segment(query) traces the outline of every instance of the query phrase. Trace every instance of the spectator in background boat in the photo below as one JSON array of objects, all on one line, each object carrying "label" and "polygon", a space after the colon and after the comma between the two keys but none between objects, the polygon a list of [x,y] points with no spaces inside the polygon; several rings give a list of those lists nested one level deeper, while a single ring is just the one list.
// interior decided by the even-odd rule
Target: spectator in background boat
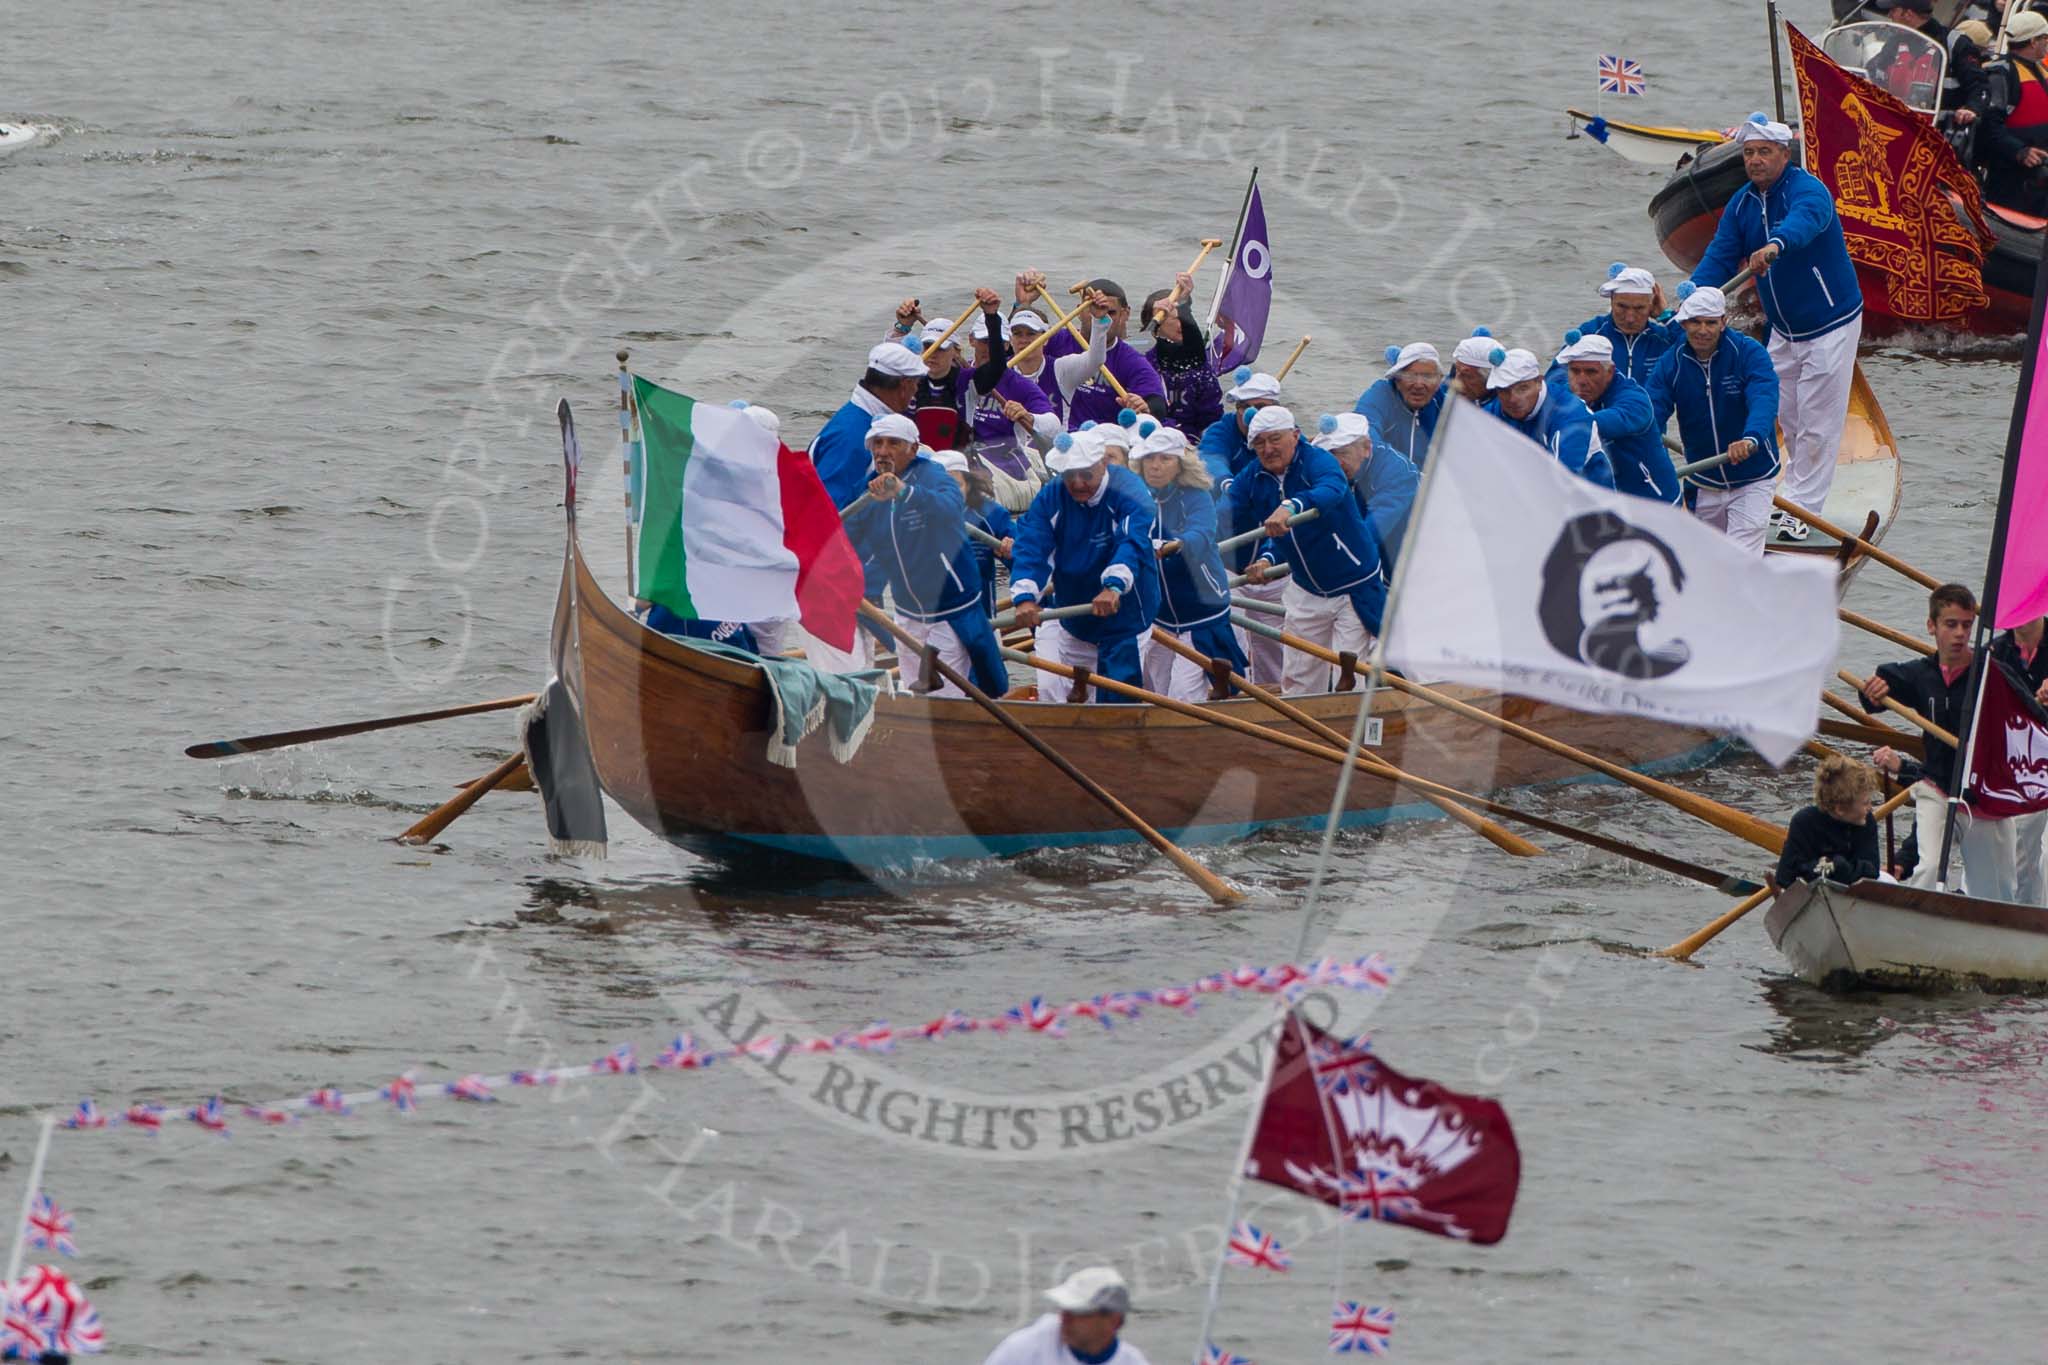
[{"label": "spectator in background boat", "polygon": [[[1880,666],[1863,691],[1865,706],[1875,710],[1886,697],[1907,706],[1967,744],[1973,703],[1969,683],[1974,653],[1971,640],[1977,613],[1977,601],[1968,586],[1950,583],[1930,593],[1928,630],[1936,645],[1936,654]],[[1930,734],[1922,734],[1925,761],[1920,764],[1888,747],[1874,753],[1874,765],[1898,781],[1911,784],[1920,861],[1909,884],[1929,889],[1940,875],[1945,819],[1950,809],[1949,788],[1955,775],[1956,749]],[[1955,805],[1955,842],[1961,856],[1962,883],[1969,895],[1984,899],[2010,901],[2014,896],[2015,850],[2013,821],[1977,819],[1959,802]]]},{"label": "spectator in background boat", "polygon": [[[1282,406],[1267,406],[1256,412],[1249,429],[1257,464],[1235,479],[1228,493],[1232,526],[1262,525],[1265,535],[1246,571],[1252,584],[1264,583],[1282,561],[1291,568],[1282,592],[1286,630],[1328,649],[1363,656],[1380,628],[1387,584],[1374,540],[1342,469],[1333,456],[1303,440],[1292,413]],[[1284,691],[1297,694],[1329,692],[1333,683],[1330,664],[1290,648],[1283,669]],[[1316,518],[1290,526],[1291,517],[1313,508]]]},{"label": "spectator in background boat", "polygon": [[1325,414],[1319,421],[1319,433],[1312,443],[1333,456],[1351,484],[1355,498],[1374,535],[1385,575],[1391,580],[1421,478],[1413,464],[1388,443],[1379,440],[1368,416],[1355,413]]},{"label": "spectator in background boat", "polygon": [[1148,1365],[1146,1358],[1136,1347],[1118,1337],[1130,1307],[1129,1292],[1120,1274],[1111,1267],[1091,1267],[1078,1271],[1044,1295],[1058,1313],[1047,1313],[1029,1325],[1009,1334],[986,1359],[983,1365]]},{"label": "spectator in background boat", "polygon": [[1657,319],[1666,307],[1663,291],[1649,270],[1616,262],[1609,266],[1608,275],[1598,290],[1608,301],[1609,311],[1581,323],[1575,330],[1583,337],[1603,336],[1612,344],[1614,368],[1628,378],[1642,384],[1659,358],[1683,340],[1677,325]]},{"label": "spectator in background boat", "polygon": [[[1162,599],[1154,625],[1210,658],[1226,660],[1241,675],[1248,665],[1229,620],[1230,605],[1226,571],[1217,548],[1218,520],[1210,473],[1181,430],[1145,420],[1139,424],[1143,434],[1135,451],[1136,466],[1157,504],[1157,519],[1151,533],[1162,581]],[[1180,700],[1199,701],[1208,695],[1208,678],[1197,665],[1153,641],[1149,633],[1139,642],[1146,687]],[[1171,554],[1162,553],[1169,544],[1178,548]]]},{"label": "spectator in background boat", "polygon": [[[1945,62],[1924,43],[1902,37],[1888,41],[1865,67],[1873,82],[1916,108],[1930,108],[1936,104],[1936,69]],[[1950,48],[1950,30],[1934,16],[1934,0],[1872,0],[1871,8],[1881,14],[1887,22],[1918,34],[1942,50]],[[1948,107],[1953,90],[1944,75],[1941,105]]]},{"label": "spectator in background boat", "polygon": [[[1948,74],[1944,82],[1943,109],[1950,112],[1955,125],[1966,128],[1977,122],[1995,40],[1992,28],[1982,20],[1970,19],[1956,24],[1950,33]],[[1975,137],[1973,133],[1963,146],[1970,147]],[[1974,161],[1974,157],[1965,155],[1966,164]]]},{"label": "spectator in background boat", "polygon": [[1985,194],[1990,201],[2026,214],[2048,215],[2048,108],[2048,74],[2041,65],[2048,56],[2048,18],[2030,10],[2014,15],[2006,28],[2007,50],[2005,57],[1989,64],[1985,70],[1986,84],[1980,95],[1981,117],[1974,151],[1986,177]]},{"label": "spectator in background boat", "polygon": [[1388,370],[1361,394],[1352,411],[1368,420],[1376,439],[1400,453],[1417,471],[1425,465],[1430,441],[1448,391],[1444,382],[1441,358],[1435,347],[1427,342],[1415,342],[1387,349]]},{"label": "spectator in background boat", "polygon": [[[983,605],[982,584],[965,530],[966,506],[962,490],[937,460],[922,453],[915,424],[906,415],[886,414],[874,420],[867,443],[876,473],[867,490],[874,502],[846,518],[846,531],[869,571],[868,596],[879,599],[885,585],[893,597],[896,618],[907,633],[936,650],[938,657],[994,697],[1009,690],[1007,671]],[[935,696],[965,697],[965,693],[948,680],[924,679],[922,651],[900,653],[902,680],[915,692],[931,682]]]},{"label": "spectator in background boat", "polygon": [[1166,424],[1197,440],[1224,411],[1221,387],[1205,335],[1195,319],[1192,306],[1193,282],[1187,271],[1175,276],[1180,296],[1177,306],[1161,316],[1159,310],[1172,291],[1159,289],[1147,298],[1141,311],[1143,328],[1154,333],[1155,341],[1150,357],[1165,386],[1166,404],[1163,416]]},{"label": "spectator in background boat", "polygon": [[[1083,421],[1114,422],[1125,405],[1142,415],[1167,411],[1165,384],[1151,362],[1124,341],[1130,312],[1127,296],[1120,285],[1106,277],[1088,281],[1083,332],[1096,315],[1107,317],[1110,325],[1102,367],[1115,376],[1132,398],[1126,404],[1094,368],[1089,371],[1087,381],[1070,389],[1065,411],[1069,431],[1077,429]],[[1086,349],[1064,328],[1047,344],[1046,353],[1056,366],[1059,357],[1076,354]]]},{"label": "spectator in background boat", "polygon": [[1797,883],[1824,878],[1843,884],[1881,877],[1878,827],[1872,812],[1878,779],[1869,766],[1839,753],[1822,760],[1815,775],[1813,803],[1793,815],[1773,880],[1781,890]]},{"label": "spectator in background boat", "polygon": [[[1745,266],[1755,271],[1755,291],[1770,327],[1768,353],[1778,381],[1777,421],[1785,436],[1785,500],[1814,513],[1822,512],[1842,443],[1864,304],[1831,192],[1821,180],[1790,162],[1793,133],[1759,112],[1734,129],[1748,181],[1725,207],[1710,246],[1692,276],[1694,286],[1721,286]],[[1780,511],[1769,519],[1788,540],[1805,540],[1806,524]]]},{"label": "spectator in background boat", "polygon": [[1686,476],[1695,515],[1739,544],[1761,554],[1765,544],[1773,488],[1779,468],[1776,440],[1780,382],[1765,346],[1725,326],[1726,299],[1719,288],[1690,289],[1675,315],[1687,339],[1658,362],[1647,385],[1657,431],[1663,432],[1675,413],[1685,461],[1698,462],[1729,451],[1729,462]]},{"label": "spectator in background boat", "polygon": [[1453,350],[1452,374],[1445,391],[1447,396],[1456,395],[1481,405],[1488,400],[1487,377],[1492,365],[1491,355],[1500,346],[1485,326],[1475,328],[1471,336],[1459,342]]},{"label": "spectator in background boat", "polygon": [[1567,470],[1602,488],[1616,487],[1611,461],[1596,439],[1593,416],[1582,401],[1568,389],[1547,384],[1534,354],[1524,349],[1504,350],[1496,348],[1487,381],[1492,396],[1483,409],[1545,448]]},{"label": "spectator in background boat", "polygon": [[[2048,905],[2048,875],[2044,875],[2044,865],[2048,865],[2048,811],[2012,818],[2015,844],[2015,899],[2024,904]],[[2044,618],[2037,618],[2013,628],[1995,642],[1991,652],[2021,678],[2036,701],[2048,707],[2048,649],[2043,648]]]},{"label": "spectator in background boat", "polygon": [[[1143,685],[1138,640],[1149,629],[1157,611],[1161,588],[1151,536],[1158,509],[1143,480],[1130,470],[1110,465],[1095,431],[1061,434],[1046,462],[1057,478],[1042,489],[1017,525],[1011,585],[1018,625],[1036,629],[1035,650],[1047,660],[1093,671],[1126,684]],[[1073,684],[1056,674],[1041,670],[1036,677],[1041,700],[1066,700]],[[1059,606],[1092,604],[1092,614],[1056,621],[1042,620],[1043,601]],[[1094,688],[1093,700],[1116,703],[1123,697]]]},{"label": "spectator in background boat", "polygon": [[1613,344],[1606,335],[1566,332],[1567,346],[1559,352],[1548,380],[1552,385],[1563,385],[1584,404],[1592,415],[1596,436],[1609,461],[1615,488],[1619,491],[1672,505],[1682,503],[1682,491],[1646,388],[1619,370]]},{"label": "spectator in background boat", "polygon": [[[1235,410],[1213,422],[1200,439],[1198,454],[1208,470],[1219,505],[1219,533],[1225,539],[1252,530],[1255,523],[1236,524],[1230,515],[1228,494],[1235,478],[1256,463],[1247,432],[1259,410],[1279,404],[1284,393],[1277,377],[1242,365],[1234,374],[1235,385],[1224,394]],[[1249,661],[1248,680],[1261,686],[1280,687],[1288,660],[1285,646],[1267,637],[1239,631],[1239,647]],[[1241,590],[1245,595],[1262,602],[1280,603],[1284,584],[1272,582],[1262,584],[1246,583]],[[1225,566],[1232,574],[1242,573],[1256,551],[1255,543],[1248,543],[1226,553]]]},{"label": "spectator in background boat", "polygon": [[887,340],[870,349],[866,370],[845,404],[840,407],[808,448],[811,459],[833,500],[842,510],[865,492],[871,467],[866,436],[876,417],[905,411],[928,372],[918,347]]}]

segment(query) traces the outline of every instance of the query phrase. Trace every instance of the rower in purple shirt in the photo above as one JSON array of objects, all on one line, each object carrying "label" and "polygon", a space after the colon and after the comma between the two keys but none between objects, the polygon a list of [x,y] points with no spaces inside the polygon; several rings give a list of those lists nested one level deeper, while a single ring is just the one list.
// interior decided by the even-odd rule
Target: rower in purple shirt
[{"label": "rower in purple shirt", "polygon": [[[983,460],[1013,478],[1043,480],[1043,469],[1034,470],[1031,449],[1046,450],[1064,427],[1048,394],[1037,382],[1007,365],[1012,352],[1000,326],[989,328],[989,313],[977,318],[970,331],[975,365],[965,396],[970,409],[971,439],[962,443]],[[992,387],[983,390],[983,380],[992,373],[997,375]],[[1033,334],[1026,328],[1015,329],[1027,338]]]},{"label": "rower in purple shirt", "polygon": [[[1075,321],[1086,334],[1097,315],[1106,317],[1110,325],[1104,365],[1132,396],[1131,408],[1140,413],[1164,414],[1168,406],[1164,382],[1152,363],[1123,340],[1130,313],[1127,295],[1115,281],[1102,277],[1089,281],[1081,315]],[[1099,375],[1075,389],[1065,407],[1068,430],[1077,430],[1083,422],[1115,425],[1118,414],[1126,405]],[[1063,328],[1046,346],[1045,353],[1049,359],[1082,353],[1086,348]]]}]

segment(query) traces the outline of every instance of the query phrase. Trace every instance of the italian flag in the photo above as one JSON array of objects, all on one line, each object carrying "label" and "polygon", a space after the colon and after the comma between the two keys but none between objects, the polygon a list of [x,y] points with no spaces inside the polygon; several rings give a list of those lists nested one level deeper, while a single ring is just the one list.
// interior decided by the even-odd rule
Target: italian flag
[{"label": "italian flag", "polygon": [[736,408],[707,404],[634,376],[632,382],[642,436],[644,481],[634,514],[640,544],[634,587],[636,598],[662,604],[683,618],[739,622],[797,618],[811,634],[840,650],[852,649],[864,573],[834,505],[808,458],[790,450]]}]

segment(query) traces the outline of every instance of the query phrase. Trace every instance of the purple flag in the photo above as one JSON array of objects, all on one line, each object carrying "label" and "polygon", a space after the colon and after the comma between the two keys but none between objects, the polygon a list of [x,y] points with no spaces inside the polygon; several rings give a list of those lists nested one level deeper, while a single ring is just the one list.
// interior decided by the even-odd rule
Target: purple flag
[{"label": "purple flag", "polygon": [[1233,368],[1256,359],[1262,343],[1271,302],[1273,283],[1266,222],[1259,190],[1255,185],[1249,196],[1237,248],[1216,304],[1210,345],[1218,374],[1226,374]]}]

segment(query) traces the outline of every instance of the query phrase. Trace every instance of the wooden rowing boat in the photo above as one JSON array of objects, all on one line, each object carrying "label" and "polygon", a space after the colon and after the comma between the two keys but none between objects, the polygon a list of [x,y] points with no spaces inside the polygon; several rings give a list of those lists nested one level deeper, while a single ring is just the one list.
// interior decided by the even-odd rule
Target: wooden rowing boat
[{"label": "wooden rowing boat", "polygon": [[1572,124],[1572,137],[1586,135],[1632,163],[1669,169],[1697,149],[1725,141],[1727,134],[1717,130],[1639,124],[1588,113],[1575,107],[1565,110]]},{"label": "wooden rowing boat", "polygon": [[1823,881],[1800,884],[1778,893],[1766,918],[1767,933],[1803,979],[1830,990],[1867,986],[1912,988],[1974,986],[2002,991],[2048,984],[2048,909],[1861,879],[1849,886]]}]

